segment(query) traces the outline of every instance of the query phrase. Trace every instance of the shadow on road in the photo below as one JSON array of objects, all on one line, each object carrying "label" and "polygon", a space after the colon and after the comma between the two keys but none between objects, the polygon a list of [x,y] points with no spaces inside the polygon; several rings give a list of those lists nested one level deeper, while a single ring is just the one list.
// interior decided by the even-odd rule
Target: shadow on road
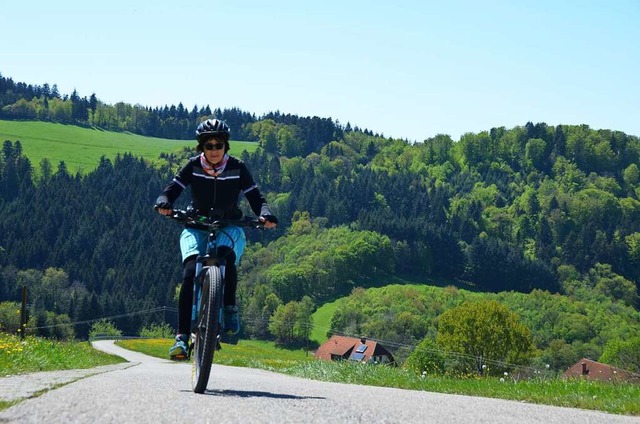
[{"label": "shadow on road", "polygon": [[326,399],[325,397],[303,396],[267,392],[253,391],[231,390],[206,390],[204,394],[214,396],[230,396],[246,398],[254,397],[263,398],[288,399]]}]

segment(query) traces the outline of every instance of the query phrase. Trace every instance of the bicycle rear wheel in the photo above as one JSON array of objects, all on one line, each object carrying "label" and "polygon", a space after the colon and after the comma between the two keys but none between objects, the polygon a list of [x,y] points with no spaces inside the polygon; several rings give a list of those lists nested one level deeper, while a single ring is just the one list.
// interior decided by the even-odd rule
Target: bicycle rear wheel
[{"label": "bicycle rear wheel", "polygon": [[219,267],[215,266],[209,266],[205,271],[202,286],[202,291],[199,302],[198,309],[199,311],[196,323],[194,346],[194,357],[192,369],[192,382],[194,393],[203,393],[206,389],[209,378],[214,352],[218,342],[219,328],[221,319],[222,307],[222,279]]}]

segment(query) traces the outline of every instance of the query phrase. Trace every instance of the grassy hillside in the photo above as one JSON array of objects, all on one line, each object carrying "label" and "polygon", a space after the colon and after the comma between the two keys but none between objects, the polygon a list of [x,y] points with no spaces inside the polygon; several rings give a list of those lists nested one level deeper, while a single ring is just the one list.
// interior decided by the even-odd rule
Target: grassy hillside
[{"label": "grassy hillside", "polygon": [[[130,153],[137,157],[141,157],[151,160],[157,159],[161,152],[167,153],[179,151],[184,147],[195,147],[195,140],[174,140],[140,136],[135,134],[111,132],[93,128],[85,128],[76,126],[37,121],[12,121],[0,120],[0,141],[9,140],[13,142],[20,141],[24,152],[31,161],[34,167],[38,168],[42,158],[47,157],[55,170],[60,161],[64,161],[70,173],[80,172],[85,174],[95,169],[102,155],[112,160],[118,153]],[[232,153],[238,155],[244,150],[251,152],[257,148],[257,143],[231,140]]]},{"label": "grassy hillside", "polygon": [[313,327],[310,336],[310,340],[318,343],[319,345],[323,343],[328,339],[327,332],[331,326],[331,320],[340,300],[339,298],[338,300],[326,303],[319,307],[312,315]]},{"label": "grassy hillside", "polygon": [[[321,344],[328,340],[327,333],[331,327],[331,321],[333,316],[339,305],[340,301],[349,296],[345,296],[319,306],[317,310],[312,314],[313,326],[310,335],[310,340]],[[421,290],[429,286],[444,288],[455,283],[454,282],[443,280],[437,280],[429,278],[405,277],[391,275],[382,279],[375,284],[368,283],[369,288],[392,286],[409,286]],[[458,281],[455,284],[468,291],[474,291],[473,287],[465,285],[461,286],[462,282]],[[363,282],[362,287],[366,286]]]}]

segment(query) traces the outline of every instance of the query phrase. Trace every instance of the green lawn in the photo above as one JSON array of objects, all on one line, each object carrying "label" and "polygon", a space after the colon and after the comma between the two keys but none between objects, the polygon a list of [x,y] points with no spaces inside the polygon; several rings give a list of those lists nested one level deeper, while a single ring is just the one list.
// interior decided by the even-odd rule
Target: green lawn
[{"label": "green lawn", "polygon": [[[85,174],[95,169],[102,155],[112,160],[118,153],[130,153],[134,156],[152,160],[157,159],[160,153],[169,153],[179,151],[184,147],[194,148],[196,144],[195,140],[176,140],[147,137],[129,133],[122,133],[105,131],[98,129],[38,121],[14,121],[0,120],[0,141],[9,140],[13,142],[20,141],[24,152],[36,169],[43,157],[48,157],[55,171],[60,161],[64,161],[69,172],[73,174],[78,172]],[[259,147],[257,143],[231,140],[231,153],[239,156],[243,149],[252,152]]]}]

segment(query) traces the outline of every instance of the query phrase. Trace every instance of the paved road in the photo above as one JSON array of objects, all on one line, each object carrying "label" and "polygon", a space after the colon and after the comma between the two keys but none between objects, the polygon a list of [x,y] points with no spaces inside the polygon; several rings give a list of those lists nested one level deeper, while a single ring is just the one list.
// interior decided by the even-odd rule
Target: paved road
[{"label": "paved road", "polygon": [[0,422],[33,423],[251,423],[539,423],[549,424],[620,423],[640,424],[640,418],[620,416],[568,408],[549,407],[502,400],[313,381],[254,369],[220,366],[214,365],[211,381],[205,394],[196,396],[191,390],[190,365],[165,361],[122,349],[106,341],[96,343],[96,347],[121,356],[129,361],[131,366],[118,368],[83,378],[25,401],[0,413]]}]

